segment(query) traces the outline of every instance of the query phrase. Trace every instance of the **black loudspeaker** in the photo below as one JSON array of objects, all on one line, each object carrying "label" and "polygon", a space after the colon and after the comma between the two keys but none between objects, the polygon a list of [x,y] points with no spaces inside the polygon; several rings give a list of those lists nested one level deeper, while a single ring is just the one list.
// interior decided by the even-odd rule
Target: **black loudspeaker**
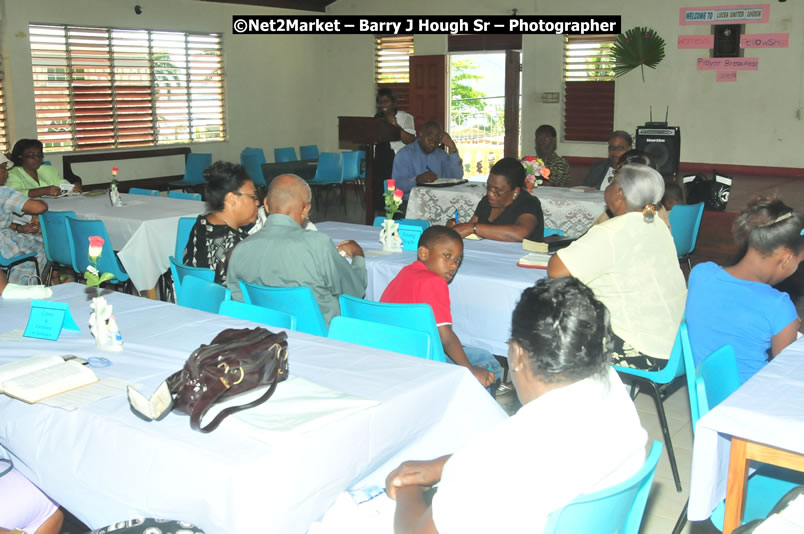
[{"label": "black loudspeaker", "polygon": [[674,126],[654,127],[643,126],[636,129],[636,149],[644,151],[650,155],[656,163],[658,171],[664,176],[674,176],[678,174],[680,158],[680,128]]},{"label": "black loudspeaker", "polygon": [[716,58],[721,57],[741,57],[740,39],[742,27],[738,24],[728,24],[724,25],[713,25],[714,43],[712,57]]}]

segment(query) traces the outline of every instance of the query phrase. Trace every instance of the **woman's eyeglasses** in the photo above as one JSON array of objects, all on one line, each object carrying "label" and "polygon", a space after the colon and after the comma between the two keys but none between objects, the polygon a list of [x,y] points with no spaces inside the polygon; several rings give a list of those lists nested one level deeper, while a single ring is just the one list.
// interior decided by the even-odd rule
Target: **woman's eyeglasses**
[{"label": "woman's eyeglasses", "polygon": [[32,159],[43,159],[44,155],[42,153],[38,153],[36,154],[23,154],[23,158]]},{"label": "woman's eyeglasses", "polygon": [[245,196],[250,198],[254,200],[255,201],[259,201],[259,197],[255,194],[251,194],[239,192],[235,192],[235,195],[240,196]]}]

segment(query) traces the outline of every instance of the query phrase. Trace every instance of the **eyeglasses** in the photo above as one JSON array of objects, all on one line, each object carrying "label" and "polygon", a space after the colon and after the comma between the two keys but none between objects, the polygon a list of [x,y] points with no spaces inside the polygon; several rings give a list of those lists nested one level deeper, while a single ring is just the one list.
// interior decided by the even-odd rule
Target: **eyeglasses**
[{"label": "eyeglasses", "polygon": [[234,192],[235,195],[240,196],[244,196],[252,198],[255,201],[259,201],[259,197],[255,194],[251,194],[239,192]]},{"label": "eyeglasses", "polygon": [[490,195],[497,197],[502,197],[514,190],[510,189],[506,189],[504,190],[495,188],[491,188],[487,186],[487,194]]},{"label": "eyeglasses", "polygon": [[43,153],[32,154],[28,153],[30,154],[23,154],[23,157],[29,159],[43,159],[44,156]]}]

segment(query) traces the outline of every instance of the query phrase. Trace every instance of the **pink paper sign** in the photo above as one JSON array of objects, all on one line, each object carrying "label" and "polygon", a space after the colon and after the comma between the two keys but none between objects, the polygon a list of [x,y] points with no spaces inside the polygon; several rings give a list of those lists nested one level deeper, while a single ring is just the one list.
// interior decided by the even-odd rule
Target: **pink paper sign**
[{"label": "pink paper sign", "polygon": [[737,77],[737,71],[721,71],[716,71],[716,82],[732,82],[736,81]]},{"label": "pink paper sign", "polygon": [[694,7],[680,8],[680,18],[679,23],[683,25],[706,24],[733,24],[756,23],[767,23],[769,20],[769,4],[754,4],[750,5],[734,5],[703,7]]},{"label": "pink paper sign", "polygon": [[725,71],[748,70],[758,70],[758,58],[697,58],[697,70],[712,70]]},{"label": "pink paper sign", "polygon": [[714,47],[714,35],[711,34],[707,35],[678,35],[678,49],[710,49]]},{"label": "pink paper sign", "polygon": [[789,48],[789,33],[772,33],[770,34],[750,34],[741,36],[740,44],[741,48]]}]

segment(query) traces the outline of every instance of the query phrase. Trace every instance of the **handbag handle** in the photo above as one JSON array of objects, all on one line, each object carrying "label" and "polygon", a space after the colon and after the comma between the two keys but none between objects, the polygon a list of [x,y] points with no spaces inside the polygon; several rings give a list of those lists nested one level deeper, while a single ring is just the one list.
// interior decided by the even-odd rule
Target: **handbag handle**
[{"label": "handbag handle", "polygon": [[215,430],[218,426],[227,416],[249,408],[255,407],[265,402],[272,396],[276,389],[279,379],[278,373],[273,382],[265,393],[257,399],[244,405],[228,407],[219,412],[207,426],[201,428],[201,420],[207,411],[228,388],[219,380],[214,381],[208,389],[196,403],[192,411],[190,421],[192,429],[203,433],[207,433]]}]

